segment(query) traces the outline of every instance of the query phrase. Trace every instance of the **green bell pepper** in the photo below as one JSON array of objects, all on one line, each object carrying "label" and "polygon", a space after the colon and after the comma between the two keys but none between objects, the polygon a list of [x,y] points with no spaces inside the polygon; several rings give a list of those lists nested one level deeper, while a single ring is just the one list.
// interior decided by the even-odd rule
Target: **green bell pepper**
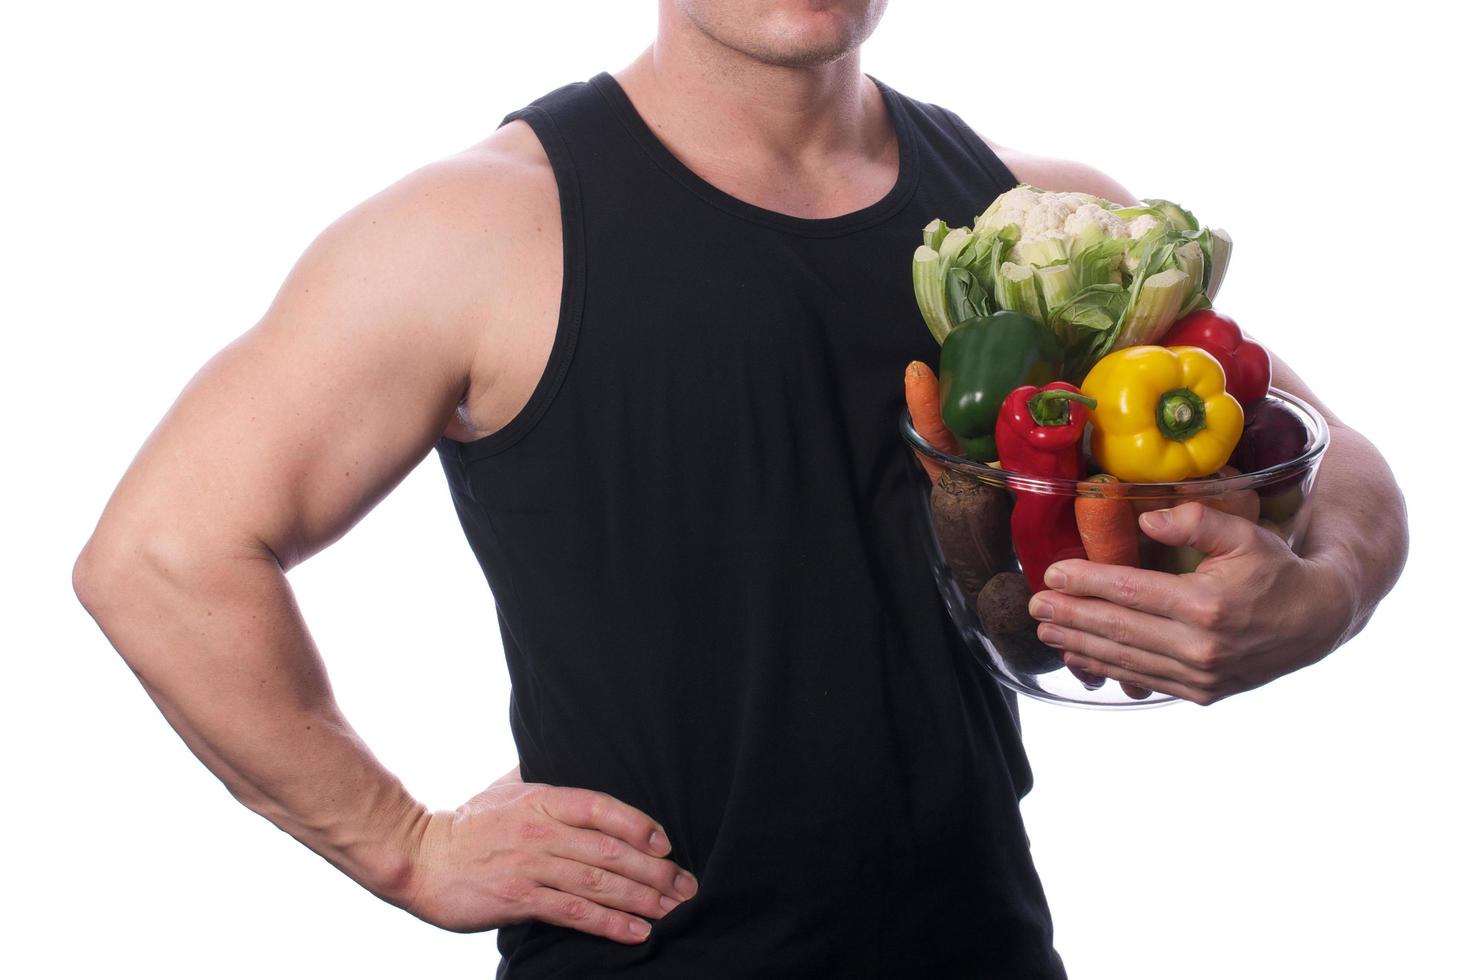
[{"label": "green bell pepper", "polygon": [[941,415],[945,425],[957,438],[966,455],[975,461],[990,462],[998,458],[994,432],[1001,404],[1010,392],[1023,385],[1041,386],[1061,378],[1064,357],[1053,331],[1031,316],[1013,311],[1000,311],[988,316],[970,318],[957,325],[944,341],[940,353],[939,392]]}]

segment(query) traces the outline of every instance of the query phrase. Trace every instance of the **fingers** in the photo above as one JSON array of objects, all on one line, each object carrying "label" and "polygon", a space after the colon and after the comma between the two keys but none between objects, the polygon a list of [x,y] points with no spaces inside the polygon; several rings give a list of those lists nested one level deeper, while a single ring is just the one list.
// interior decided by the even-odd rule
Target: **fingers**
[{"label": "fingers", "polygon": [[473,933],[535,918],[626,943],[640,943],[652,933],[649,921],[659,919],[698,891],[694,877],[667,857],[672,847],[660,825],[646,814],[600,791],[502,779],[456,810],[434,814],[424,836],[433,846],[419,845],[412,912],[424,920],[454,931]]},{"label": "fingers", "polygon": [[698,891],[692,876],[669,861],[640,853],[626,842],[598,831],[575,828],[561,837],[544,857],[537,861],[532,874],[539,883],[526,897],[527,912],[534,918],[625,943],[641,943],[652,932],[648,920],[659,920]]},{"label": "fingers", "polygon": [[556,857],[599,868],[645,886],[677,901],[687,900],[698,890],[694,876],[667,859],[653,857],[634,848],[624,841],[598,831],[569,827],[550,847],[548,852]]},{"label": "fingers", "polygon": [[1202,705],[1212,704],[1219,698],[1218,694],[1174,681],[1149,676],[1130,670],[1123,669],[1112,663],[1101,661],[1085,655],[1068,652],[1063,654],[1064,662],[1067,666],[1098,673],[1116,680],[1122,685],[1129,684],[1141,688],[1146,687],[1160,693],[1167,694]]},{"label": "fingers", "polygon": [[1240,688],[1229,658],[1233,640],[1251,614],[1250,592],[1262,590],[1261,569],[1270,570],[1268,550],[1287,546],[1249,521],[1191,501],[1169,509],[1145,512],[1139,525],[1152,538],[1168,546],[1195,548],[1210,556],[1196,574],[1174,575],[1150,570],[1102,565],[1084,560],[1060,561],[1046,571],[1047,589],[1032,597],[1030,612],[1039,622],[1038,638],[1065,652],[1064,663],[1076,673],[1095,674],[1117,680],[1129,696],[1139,700],[1156,691],[1208,705]]},{"label": "fingers", "polygon": [[1069,665],[1068,669],[1083,685],[1087,690],[1092,691],[1101,688],[1106,682],[1106,678],[1088,672],[1078,667]]},{"label": "fingers", "polygon": [[[1186,648],[1192,637],[1191,627],[1167,618],[1123,607],[1107,600],[1042,592],[1032,597],[1029,607],[1032,616],[1044,625],[1038,627],[1038,637],[1044,642],[1062,649],[1083,652],[1071,642],[1072,632],[1110,640],[1116,645],[1148,651],[1158,654]],[[1051,632],[1060,628],[1069,632]]]},{"label": "fingers", "polygon": [[[1034,617],[1043,622],[1053,622],[1105,633],[1114,632],[1125,643],[1130,634],[1156,636],[1152,623],[1137,616],[1137,622],[1130,623],[1128,610],[1105,601],[1088,601],[1044,591],[1033,598],[1030,607]],[[1105,684],[1105,678],[1070,663],[1067,668],[1091,691]],[[1145,700],[1154,693],[1152,689],[1123,682],[1121,688],[1127,696],[1135,700]],[[1060,641],[1063,634],[1047,632],[1044,627],[1038,629],[1038,635],[1045,642]],[[1077,576],[1077,587],[1086,588],[1090,584],[1091,576]],[[1135,589],[1125,592],[1131,598],[1140,594]],[[1117,589],[1104,589],[1118,595]]]},{"label": "fingers", "polygon": [[1191,547],[1213,556],[1242,552],[1256,544],[1261,533],[1255,524],[1242,518],[1205,506],[1197,501],[1191,501],[1171,508],[1147,512],[1140,517],[1140,527],[1150,537],[1166,545]]},{"label": "fingers", "polygon": [[651,925],[639,917],[601,905],[584,897],[544,886],[539,886],[531,890],[526,900],[528,915],[543,921],[627,944],[637,944],[647,939],[651,931]]},{"label": "fingers", "polygon": [[1174,615],[1187,602],[1190,595],[1190,587],[1180,576],[1152,570],[1096,563],[1078,559],[1055,563],[1045,572],[1045,582],[1050,589],[1075,596],[1089,596],[1106,600],[1119,606],[1166,617]]},{"label": "fingers", "polygon": [[670,853],[671,845],[662,828],[647,814],[607,794],[598,791],[572,787],[548,786],[540,800],[541,807],[549,816],[567,825],[601,831],[621,840],[643,852],[660,857]]},{"label": "fingers", "polygon": [[565,893],[578,895],[604,907],[655,920],[660,919],[679,904],[678,900],[661,893],[658,889],[597,866],[549,855],[537,864],[536,872],[539,883]]},{"label": "fingers", "polygon": [[[1089,690],[1094,690],[1105,684],[1106,678],[1089,672],[1077,666],[1068,664],[1068,668],[1083,684]],[[1123,682],[1119,684],[1121,688],[1128,697],[1135,700],[1143,700],[1151,696],[1154,692],[1150,689]],[[1048,635],[1061,635],[1048,633]]]},{"label": "fingers", "polygon": [[[1155,690],[1164,690],[1161,684],[1167,682],[1177,686],[1200,686],[1209,682],[1208,676],[1194,667],[1164,654],[1147,650],[1088,632],[1048,623],[1038,628],[1038,636],[1047,644],[1086,658],[1090,662],[1077,661],[1074,665],[1087,672],[1126,681],[1138,687],[1145,687]],[[1089,662],[1100,663],[1110,669],[1096,670]]]},{"label": "fingers", "polygon": [[541,884],[531,895],[532,915],[546,921],[628,943],[642,942],[652,931],[645,919],[659,919],[698,891],[694,876],[666,858],[672,847],[663,829],[648,815],[608,794],[582,788],[549,786],[538,803],[546,815],[564,826],[547,843],[545,864],[538,864]]},{"label": "fingers", "polygon": [[[1033,596],[1030,606],[1031,616],[1041,622],[1053,618],[1076,627],[1102,633],[1114,639],[1155,650],[1177,649],[1180,642],[1189,639],[1179,625],[1212,630],[1228,618],[1231,610],[1214,585],[1199,577],[1099,564],[1077,559],[1056,563],[1047,570],[1045,580],[1050,589]],[[1133,627],[1133,635],[1122,635],[1112,630]]]}]

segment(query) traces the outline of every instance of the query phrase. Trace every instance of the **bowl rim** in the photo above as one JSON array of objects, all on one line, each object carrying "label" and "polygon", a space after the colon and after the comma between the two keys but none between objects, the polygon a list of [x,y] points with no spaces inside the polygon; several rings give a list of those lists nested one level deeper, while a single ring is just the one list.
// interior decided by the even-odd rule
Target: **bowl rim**
[{"label": "bowl rim", "polygon": [[1233,476],[1160,483],[1118,481],[1114,483],[1101,484],[1078,480],[1031,476],[980,463],[965,457],[950,455],[934,448],[916,432],[906,405],[901,413],[900,430],[903,437],[915,450],[948,468],[960,471],[990,485],[1044,494],[1093,497],[1100,496],[1137,498],[1184,497],[1192,498],[1221,495],[1257,487],[1309,471],[1327,450],[1330,440],[1327,422],[1317,409],[1300,397],[1273,386],[1267,393],[1300,411],[1310,422],[1313,430],[1311,444],[1301,456],[1260,470]]}]

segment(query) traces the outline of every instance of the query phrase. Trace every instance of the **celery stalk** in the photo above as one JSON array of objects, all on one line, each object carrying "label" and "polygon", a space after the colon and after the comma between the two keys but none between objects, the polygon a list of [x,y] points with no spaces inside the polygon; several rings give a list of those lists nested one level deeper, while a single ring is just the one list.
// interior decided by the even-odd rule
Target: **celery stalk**
[{"label": "celery stalk", "polygon": [[1197,241],[1187,241],[1178,245],[1174,250],[1173,257],[1175,266],[1186,272],[1190,277],[1191,289],[1203,289],[1205,285],[1205,258],[1203,250]]},{"label": "celery stalk", "polygon": [[931,333],[941,345],[952,328],[945,305],[945,283],[940,274],[941,258],[936,250],[926,245],[921,245],[915,250],[912,267],[912,272],[915,296],[920,311]]},{"label": "celery stalk", "polygon": [[1170,268],[1148,277],[1135,295],[1125,317],[1114,348],[1153,343],[1166,332],[1178,317],[1181,309],[1191,290],[1189,274],[1177,268]]},{"label": "celery stalk", "polygon": [[950,230],[946,223],[937,217],[923,228],[923,244],[929,248],[937,250],[944,237],[948,234]]},{"label": "celery stalk", "polygon": [[1000,275],[997,281],[997,300],[1001,308],[1028,314],[1045,323],[1045,317],[1037,290],[1034,270],[1028,265],[1020,265],[1010,262],[1004,262],[1000,268]]},{"label": "celery stalk", "polygon": [[950,229],[940,242],[937,250],[927,245],[918,246],[914,254],[912,272],[916,299],[926,323],[938,343],[942,344],[955,325],[947,303],[948,273],[958,257],[971,242],[974,237],[968,228]]},{"label": "celery stalk", "polygon": [[996,238],[990,251],[990,267],[983,277],[996,297],[998,306],[1001,278],[1001,268],[1008,258],[1008,254],[1020,236],[1020,229],[1014,225],[1007,225],[995,232]]},{"label": "celery stalk", "polygon": [[1077,290],[1078,286],[1077,280],[1070,266],[1062,264],[1036,269],[1034,275],[1043,305],[1049,317],[1065,304]]},{"label": "celery stalk", "polygon": [[1233,244],[1231,237],[1222,229],[1210,229],[1212,244],[1209,254],[1209,282],[1203,289],[1207,298],[1212,304],[1227,271]]}]

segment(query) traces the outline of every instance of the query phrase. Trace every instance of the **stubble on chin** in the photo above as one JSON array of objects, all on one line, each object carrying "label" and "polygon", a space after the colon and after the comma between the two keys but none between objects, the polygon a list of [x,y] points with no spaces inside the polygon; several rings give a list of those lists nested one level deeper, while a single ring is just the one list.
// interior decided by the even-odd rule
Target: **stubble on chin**
[{"label": "stubble on chin", "polygon": [[875,3],[866,19],[846,22],[839,33],[819,38],[806,37],[793,26],[779,24],[766,27],[751,27],[720,16],[709,8],[719,6],[697,0],[678,0],[678,6],[695,28],[720,45],[768,66],[795,69],[810,68],[832,63],[853,54],[872,32],[886,5],[886,0]]}]

